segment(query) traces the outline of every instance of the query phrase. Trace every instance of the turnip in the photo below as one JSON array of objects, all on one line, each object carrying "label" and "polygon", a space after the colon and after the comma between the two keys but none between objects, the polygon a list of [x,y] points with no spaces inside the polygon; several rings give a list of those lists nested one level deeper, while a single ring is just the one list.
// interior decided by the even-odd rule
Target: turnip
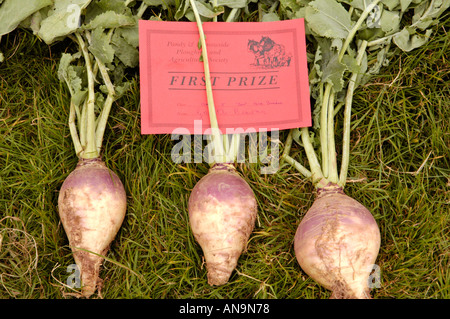
[{"label": "turnip", "polygon": [[78,163],[64,181],[59,192],[58,203],[59,215],[80,274],[81,296],[89,298],[97,290],[100,297],[102,281],[99,276],[100,268],[112,242],[119,230],[125,217],[127,203],[127,199],[123,184],[119,178],[103,161],[102,146],[106,126],[113,103],[121,97],[130,87],[130,82],[124,80],[125,68],[138,66],[138,27],[137,22],[148,6],[143,1],[135,9],[136,2],[132,1],[99,1],[81,0],[71,3],[62,1],[48,2],[48,6],[36,13],[27,23],[36,35],[49,45],[60,40],[72,39],[79,49],[74,53],[63,53],[58,68],[58,77],[67,87],[70,94],[70,104],[68,124]]},{"label": "turnip", "polygon": [[[314,179],[314,184],[317,190],[315,201],[301,221],[297,229],[294,239],[294,249],[297,260],[301,267],[306,273],[320,284],[332,291],[332,298],[370,298],[369,290],[370,275],[377,257],[380,246],[380,231],[374,218],[367,208],[357,201],[344,193],[343,188],[338,182],[326,179],[317,164],[317,159],[309,153],[308,157],[312,162],[312,172],[307,171],[306,175]],[[312,146],[306,129],[302,129],[302,140],[307,149],[311,153]],[[292,158],[285,154],[284,159],[297,167],[300,171],[305,173],[305,168]]]},{"label": "turnip", "polygon": [[232,135],[231,148],[225,155],[224,151],[228,145],[228,135],[220,135],[214,105],[205,38],[199,14],[195,2],[191,0],[190,3],[195,15],[199,32],[206,83],[206,92],[212,132],[211,136],[213,147],[214,159],[208,173],[199,180],[193,189],[189,198],[188,209],[191,229],[195,238],[203,250],[207,270],[208,284],[213,285],[222,285],[228,282],[242,252],[246,249],[247,243],[254,227],[257,213],[257,205],[255,196],[250,186],[238,173],[234,164],[239,146],[239,134]]},{"label": "turnip", "polygon": [[[291,164],[312,181],[317,190],[316,199],[299,224],[294,239],[294,249],[297,260],[304,272],[326,288],[332,291],[331,298],[370,298],[369,289],[370,276],[380,248],[380,231],[374,218],[367,208],[354,199],[346,195],[343,190],[346,183],[349,158],[350,121],[352,98],[361,68],[363,59],[366,55],[367,41],[361,41],[356,49],[358,53],[354,60],[354,70],[349,80],[345,100],[340,105],[344,104],[343,147],[340,175],[338,174],[334,135],[335,109],[336,99],[340,97],[337,93],[337,89],[343,82],[321,81],[312,91],[319,92],[317,96],[319,113],[317,117],[321,152],[321,164],[314,148],[308,128],[290,131],[283,156],[284,160]],[[341,63],[351,41],[361,25],[378,1],[374,1],[361,14],[358,20],[348,34],[339,51],[333,51],[326,40],[320,39],[318,53],[328,52],[335,55],[337,64]],[[288,155],[293,139],[304,147],[310,170]],[[343,15],[348,13],[341,5],[332,10],[344,10],[335,14]]]},{"label": "turnip", "polygon": [[[111,243],[119,230],[124,219],[126,211],[126,194],[122,183],[118,176],[104,164],[100,155],[102,141],[106,123],[113,101],[117,98],[114,87],[111,82],[106,68],[102,61],[96,57],[89,54],[84,36],[90,37],[88,31],[82,34],[78,32],[72,37],[79,45],[81,54],[63,54],[58,71],[59,78],[66,83],[72,96],[70,108],[69,126],[76,153],[79,159],[77,166],[68,176],[62,184],[58,199],[58,205],[59,215],[81,276],[82,296],[89,297],[98,289],[100,293],[101,281],[99,275],[100,267]],[[94,89],[94,81],[98,81],[93,66],[95,62],[95,68],[99,70],[108,94],[103,103],[101,112],[97,119],[95,113],[96,93]],[[87,93],[82,89],[81,80],[78,76],[80,70],[70,63],[82,56],[84,57],[87,79]]]},{"label": "turnip", "polygon": [[63,52],[59,65],[58,78],[67,85],[71,97],[70,102],[69,128],[76,154],[79,160],[75,170],[71,172],[62,185],[58,200],[59,214],[77,265],[81,273],[82,295],[89,298],[100,285],[99,269],[110,244],[117,233],[124,219],[126,208],[126,197],[123,185],[117,175],[105,166],[101,155],[102,141],[112,104],[130,87],[130,82],[124,80],[125,68],[138,66],[138,21],[149,6],[148,1],[94,1],[88,0],[66,1],[35,0],[31,1],[17,1],[0,1],[0,36],[9,32],[18,26],[28,28],[43,41],[49,45],[55,42],[70,38],[79,46],[79,51],[73,54]]},{"label": "turnip", "polygon": [[228,164],[216,163],[211,167],[209,171],[195,186],[190,196],[188,209],[191,227],[196,240],[201,246],[204,252],[208,274],[208,282],[212,285],[221,285],[227,282],[232,272],[235,268],[242,251],[246,248],[249,237],[254,227],[257,209],[254,193],[247,183],[237,172],[234,166]]},{"label": "turnip", "polygon": [[380,246],[380,233],[376,221],[366,207],[343,193],[342,188],[334,184],[330,184],[318,190],[317,198],[302,220],[297,230],[294,241],[294,250],[299,263],[303,270],[322,285],[332,291],[332,298],[359,298],[364,299],[369,297],[369,280]]},{"label": "turnip", "polygon": [[[378,283],[380,278],[372,278],[371,271],[375,270],[374,276],[379,276],[379,268],[374,266],[380,247],[380,232],[376,221],[367,208],[344,193],[349,165],[351,118],[354,89],[366,83],[371,75],[378,73],[381,68],[398,49],[408,52],[426,43],[432,31],[429,27],[438,22],[439,18],[450,6],[450,2],[425,1],[389,4],[379,0],[368,1],[363,4],[355,1],[346,1],[326,0],[314,0],[294,8],[289,5],[289,9],[298,10],[291,17],[304,16],[307,23],[309,47],[313,49],[309,77],[311,97],[315,100],[313,127],[290,130],[282,159],[292,165],[302,174],[311,180],[317,191],[316,199],[299,224],[294,240],[294,250],[301,268],[316,281],[332,291],[332,298],[370,298],[369,290],[374,280]],[[335,141],[335,124],[340,107],[344,107],[342,129],[342,150],[339,175]],[[310,169],[288,155],[293,141],[304,147]]]},{"label": "turnip", "polygon": [[117,175],[105,166],[105,163],[98,158],[92,159],[85,159],[81,158],[75,170],[71,172],[64,182],[60,190],[58,201],[59,214],[65,231],[68,237],[75,261],[79,269],[83,286],[82,292],[83,296],[90,297],[101,283],[99,276],[100,267],[108,250],[124,219],[126,210],[126,196],[123,185]]}]

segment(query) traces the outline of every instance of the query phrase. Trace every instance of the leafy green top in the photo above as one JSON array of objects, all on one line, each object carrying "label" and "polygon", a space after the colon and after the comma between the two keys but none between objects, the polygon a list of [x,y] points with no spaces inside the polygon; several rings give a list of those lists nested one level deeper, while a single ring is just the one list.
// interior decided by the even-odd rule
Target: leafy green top
[{"label": "leafy green top", "polygon": [[[129,86],[123,76],[125,68],[138,66],[138,23],[149,6],[157,6],[165,10],[175,6],[174,20],[196,21],[192,3],[203,21],[210,20],[238,21],[240,14],[248,14],[252,5],[258,4],[259,21],[305,18],[307,35],[311,95],[315,101],[313,127],[292,130],[288,138],[283,158],[294,165],[307,177],[311,177],[317,186],[329,181],[345,185],[348,162],[350,121],[353,90],[365,83],[387,63],[396,50],[410,51],[426,43],[435,25],[450,6],[449,0],[225,0],[0,0],[0,37],[20,25],[30,29],[47,44],[70,37],[79,45],[79,51],[73,54],[65,53],[61,59],[58,75],[68,86],[71,97],[71,113],[69,122],[76,151],[81,158],[99,156],[104,129],[111,105]],[[344,107],[344,129],[341,172],[337,174],[334,140],[334,115]],[[311,167],[309,171],[289,156],[290,147],[292,140],[304,146]],[[316,149],[320,146],[320,152],[316,156]],[[3,58],[0,52],[0,63]]]},{"label": "leafy green top", "polygon": [[[450,6],[450,0],[344,0],[280,0],[282,10],[288,19],[305,18],[309,46],[310,91],[315,103],[313,112],[314,120],[312,129],[305,128],[292,130],[287,141],[283,159],[292,164],[304,175],[311,178],[316,187],[321,187],[330,182],[343,186],[346,182],[349,156],[350,120],[353,91],[359,86],[365,84],[372,75],[379,73],[381,67],[389,63],[390,57],[396,53],[396,48],[408,52],[425,44],[432,32],[431,27],[437,24],[441,16]],[[343,141],[341,168],[338,175],[335,145],[334,126],[334,115],[344,106]],[[304,146],[310,167],[310,171],[288,155],[293,140]],[[316,155],[316,148],[321,150]]]},{"label": "leafy green top", "polygon": [[134,1],[110,0],[34,0],[30,1],[4,0],[0,7],[0,16],[4,22],[0,27],[0,34],[5,34],[19,25],[29,29],[37,36],[49,45],[57,41],[70,38],[78,44],[78,51],[74,53],[63,53],[59,64],[58,73],[58,78],[67,85],[71,98],[70,105],[69,126],[76,153],[81,158],[92,158],[100,156],[102,140],[110,110],[114,101],[118,99],[129,88],[130,83],[125,80],[125,69],[137,67],[139,62],[138,45],[138,22],[150,2],[155,4],[155,1],[146,1],[138,3]]}]

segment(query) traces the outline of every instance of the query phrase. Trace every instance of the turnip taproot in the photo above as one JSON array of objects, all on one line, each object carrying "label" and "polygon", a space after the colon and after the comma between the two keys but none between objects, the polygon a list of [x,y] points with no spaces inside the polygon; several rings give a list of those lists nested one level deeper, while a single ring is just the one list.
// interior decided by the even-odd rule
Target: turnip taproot
[{"label": "turnip taproot", "polygon": [[235,267],[242,252],[246,249],[249,238],[253,230],[257,213],[257,204],[255,196],[249,185],[238,173],[234,165],[239,147],[240,138],[239,134],[233,134],[231,141],[231,148],[228,150],[228,136],[220,134],[214,103],[207,51],[205,37],[200,16],[195,1],[190,0],[190,4],[193,10],[199,31],[205,77],[206,95],[211,125],[212,155],[214,159],[207,174],[200,179],[192,190],[189,200],[188,209],[190,224],[193,234],[203,251],[206,264],[208,281],[209,285],[222,285],[227,283]]},{"label": "turnip taproot", "polygon": [[202,248],[205,258],[209,285],[221,285],[226,283],[235,267],[240,256],[247,246],[247,242],[253,230],[257,213],[257,205],[253,191],[248,184],[237,172],[233,165],[227,164],[215,164],[210,169],[207,175],[201,178],[194,187],[189,199],[189,211],[190,225],[196,240]]},{"label": "turnip taproot", "polygon": [[[81,276],[82,297],[90,297],[97,289],[100,294],[101,280],[99,276],[100,267],[111,244],[122,224],[126,211],[126,194],[122,183],[118,176],[104,164],[100,155],[103,135],[112,103],[118,96],[108,74],[108,70],[102,61],[95,56],[89,54],[85,39],[90,37],[88,30],[83,33],[75,32],[73,38],[79,46],[81,52],[72,55],[66,53],[62,56],[58,71],[59,78],[66,83],[72,96],[70,104],[69,126],[76,153],[79,159],[77,166],[67,177],[62,184],[58,199],[58,205],[59,215]],[[87,79],[87,91],[83,90],[78,71],[71,63],[80,57],[84,57]],[[100,95],[94,91],[94,83],[102,80],[108,93],[105,99],[99,99]],[[103,101],[101,113],[96,118],[95,109]],[[97,77],[93,65],[99,72],[102,77]]]},{"label": "turnip taproot", "polygon": [[306,273],[332,292],[332,298],[354,298],[363,299],[370,298],[369,289],[370,274],[378,254],[380,243],[380,233],[376,222],[371,213],[360,203],[345,194],[340,186],[331,183],[317,190],[318,194],[313,204],[301,221],[295,234],[294,247],[296,257],[301,267]]},{"label": "turnip taproot", "polygon": [[114,172],[107,168],[103,161],[97,159],[80,159],[76,169],[70,173],[61,187],[58,200],[59,214],[65,231],[68,237],[75,261],[79,268],[83,285],[82,293],[86,297],[92,295],[101,282],[99,275],[100,266],[109,247],[117,233],[124,219],[126,210],[126,196],[124,188],[120,180]]}]

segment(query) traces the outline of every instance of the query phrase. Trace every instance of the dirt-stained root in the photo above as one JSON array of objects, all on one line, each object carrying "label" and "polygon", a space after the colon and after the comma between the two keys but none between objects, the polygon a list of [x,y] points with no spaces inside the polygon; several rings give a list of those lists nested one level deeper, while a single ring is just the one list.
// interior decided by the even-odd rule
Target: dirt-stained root
[{"label": "dirt-stained root", "polygon": [[213,254],[207,259],[209,259],[206,263],[208,283],[211,285],[221,285],[226,284],[232,272],[236,266],[238,260],[240,255],[240,250],[235,250],[234,252],[226,253],[221,253]]},{"label": "dirt-stained root", "polygon": [[80,270],[82,286],[82,296],[88,298],[95,293],[96,289],[100,293],[102,281],[99,276],[100,268],[104,258],[92,254],[87,252],[81,251],[76,251],[74,254],[74,258]]},{"label": "dirt-stained root", "polygon": [[376,260],[380,245],[380,233],[376,221],[366,207],[344,193],[342,189],[333,184],[319,190],[317,198],[300,223],[297,230],[294,241],[295,254],[301,267],[307,274],[324,287],[332,291],[332,299],[370,299],[369,288],[369,279],[371,268]]},{"label": "dirt-stained root", "polygon": [[83,297],[89,298],[96,290],[100,291],[102,281],[99,276],[100,268],[105,256],[121,225],[125,216],[126,208],[126,195],[122,183],[115,173],[108,169],[101,160],[81,160],[77,167],[66,179],[61,188],[58,200],[58,208],[60,217],[81,276],[82,292]]},{"label": "dirt-stained root", "polygon": [[365,290],[362,294],[358,295],[358,296],[352,293],[352,288],[348,286],[345,282],[340,281],[336,281],[332,287],[332,292],[330,298],[331,299],[372,299],[369,292],[369,289]]}]

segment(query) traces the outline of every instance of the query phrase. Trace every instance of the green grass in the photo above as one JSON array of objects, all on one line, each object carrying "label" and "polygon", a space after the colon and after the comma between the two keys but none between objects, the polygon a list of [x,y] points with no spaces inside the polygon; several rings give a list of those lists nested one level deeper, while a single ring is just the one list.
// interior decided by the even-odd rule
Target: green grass
[{"label": "green grass", "polygon": [[[200,248],[193,237],[188,224],[187,203],[191,188],[207,172],[208,164],[174,164],[169,154],[174,144],[169,135],[140,135],[139,80],[135,75],[131,91],[114,104],[103,145],[103,159],[122,179],[128,195],[127,216],[102,268],[101,276],[104,280],[102,297],[110,298],[329,298],[330,292],[316,284],[299,267],[293,251],[293,239],[298,223],[314,201],[314,191],[310,183],[288,166],[283,166],[276,175],[261,175],[257,164],[239,164],[239,171],[246,177],[257,196],[259,211],[256,227],[229,283],[220,287],[209,287]],[[381,287],[372,291],[373,298],[450,298],[449,248],[450,128],[450,51],[447,21],[436,28],[431,41],[424,47],[409,53],[396,55],[382,73],[356,92],[354,100],[352,146],[349,176],[346,192],[369,208],[379,224],[382,236],[381,250],[377,262],[381,270]],[[69,110],[69,93],[56,77],[58,59],[67,46],[67,42],[47,47],[26,31],[16,31],[2,39],[1,48],[6,60],[0,64],[0,298],[72,298],[74,291],[65,286],[68,276],[67,267],[74,262],[57,213],[57,196],[61,184],[77,163],[71,142],[67,121]],[[287,136],[286,132],[280,132],[281,140]],[[292,155],[302,151],[294,147]]]}]

